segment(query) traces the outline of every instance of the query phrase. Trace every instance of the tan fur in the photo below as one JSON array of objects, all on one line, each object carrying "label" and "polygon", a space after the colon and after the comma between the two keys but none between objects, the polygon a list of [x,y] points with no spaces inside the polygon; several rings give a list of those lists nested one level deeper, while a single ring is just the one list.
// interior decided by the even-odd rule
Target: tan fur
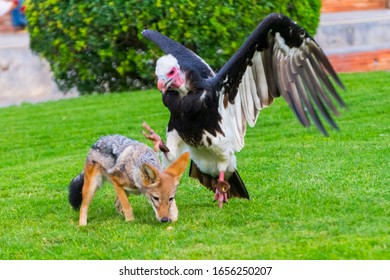
[{"label": "tan fur", "polygon": [[153,155],[154,151],[144,144],[134,141],[134,143],[123,150],[117,158],[114,157],[97,149],[92,148],[88,155],[84,169],[84,183],[82,189],[82,200],[80,210],[79,225],[83,226],[87,225],[87,220],[88,208],[98,187],[102,184],[102,179],[108,179],[113,185],[117,196],[115,201],[115,205],[119,213],[123,213],[126,221],[130,221],[134,220],[133,210],[129,202],[128,197],[131,193],[136,194],[144,194],[152,205],[158,220],[163,222],[172,221],[176,221],[178,217],[178,210],[176,205],[175,196],[176,191],[180,178],[185,170],[189,159],[189,152],[183,154],[174,162],[163,171],[159,162]]}]

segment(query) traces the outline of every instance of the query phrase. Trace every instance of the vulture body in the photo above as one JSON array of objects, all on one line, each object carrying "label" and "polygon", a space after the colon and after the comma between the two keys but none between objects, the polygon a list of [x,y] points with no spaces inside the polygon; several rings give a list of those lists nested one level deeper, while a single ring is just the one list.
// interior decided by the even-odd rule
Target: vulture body
[{"label": "vulture body", "polygon": [[[313,122],[324,135],[328,135],[322,122],[323,118],[333,129],[339,129],[330,114],[338,115],[335,102],[344,107],[344,103],[334,86],[334,81],[341,89],[345,89],[322,50],[312,37],[301,27],[285,15],[273,13],[267,16],[247,39],[241,47],[216,74],[207,63],[193,52],[177,42],[155,31],[143,30],[142,35],[159,46],[166,54],[156,62],[157,85],[162,94],[163,104],[171,111],[167,130],[166,145],[168,149],[164,149],[164,159],[167,165],[178,157],[186,150],[190,150],[191,158],[190,176],[196,178],[204,185],[215,192],[215,200],[219,200],[219,207],[231,197],[249,198],[248,192],[236,169],[236,160],[235,153],[243,148],[247,124],[255,126],[260,110],[270,105],[274,99],[282,96],[286,101],[302,124],[307,128]],[[161,138],[148,127],[150,133],[147,137],[155,142],[155,145],[162,147]]]}]

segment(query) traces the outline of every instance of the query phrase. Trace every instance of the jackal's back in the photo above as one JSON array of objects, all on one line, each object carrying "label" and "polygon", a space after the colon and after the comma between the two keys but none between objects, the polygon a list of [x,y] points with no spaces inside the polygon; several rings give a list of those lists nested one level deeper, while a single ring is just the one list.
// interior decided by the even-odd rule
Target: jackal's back
[{"label": "jackal's back", "polygon": [[151,164],[159,170],[161,170],[161,165],[158,159],[157,153],[152,149],[146,145],[137,141],[121,135],[110,135],[106,136],[102,136],[92,147],[87,160],[92,160],[97,161],[108,170],[114,166],[127,165],[131,165],[132,167],[139,168],[142,164],[147,163]]}]

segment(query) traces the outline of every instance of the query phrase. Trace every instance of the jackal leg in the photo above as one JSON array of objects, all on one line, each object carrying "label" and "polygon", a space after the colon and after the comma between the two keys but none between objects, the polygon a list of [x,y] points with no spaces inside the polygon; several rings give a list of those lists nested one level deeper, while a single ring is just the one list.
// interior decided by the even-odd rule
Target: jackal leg
[{"label": "jackal leg", "polygon": [[[116,209],[117,213],[121,215],[124,215],[121,203],[120,202],[118,196],[116,196],[114,204]],[[129,191],[125,190],[127,197],[129,197],[130,193]]]},{"label": "jackal leg", "polygon": [[84,182],[82,190],[82,203],[80,208],[79,225],[83,226],[87,225],[87,221],[88,209],[91,202],[98,187],[101,185],[102,179],[101,173],[99,172],[99,168],[92,163],[88,163],[84,169]]},{"label": "jackal leg", "polygon": [[123,212],[126,221],[130,221],[134,220],[134,217],[132,208],[129,202],[128,197],[126,192],[118,183],[114,181],[113,184],[117,195],[117,199],[115,203],[117,209],[118,211],[119,206],[117,205],[117,201],[118,199],[121,205],[121,211]]}]

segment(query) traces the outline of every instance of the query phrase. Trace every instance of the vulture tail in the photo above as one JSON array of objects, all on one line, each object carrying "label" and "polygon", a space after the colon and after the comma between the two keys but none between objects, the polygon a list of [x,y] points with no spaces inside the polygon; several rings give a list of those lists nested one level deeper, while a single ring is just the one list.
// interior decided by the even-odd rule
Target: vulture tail
[{"label": "vulture tail", "polygon": [[[235,197],[249,199],[249,194],[242,179],[237,171],[236,171],[229,177],[228,182],[231,187],[228,191],[228,197]],[[191,177],[199,180],[199,182],[210,190],[215,192],[215,186],[218,182],[218,178],[204,173],[200,171],[196,164],[191,160],[189,175]]]}]

